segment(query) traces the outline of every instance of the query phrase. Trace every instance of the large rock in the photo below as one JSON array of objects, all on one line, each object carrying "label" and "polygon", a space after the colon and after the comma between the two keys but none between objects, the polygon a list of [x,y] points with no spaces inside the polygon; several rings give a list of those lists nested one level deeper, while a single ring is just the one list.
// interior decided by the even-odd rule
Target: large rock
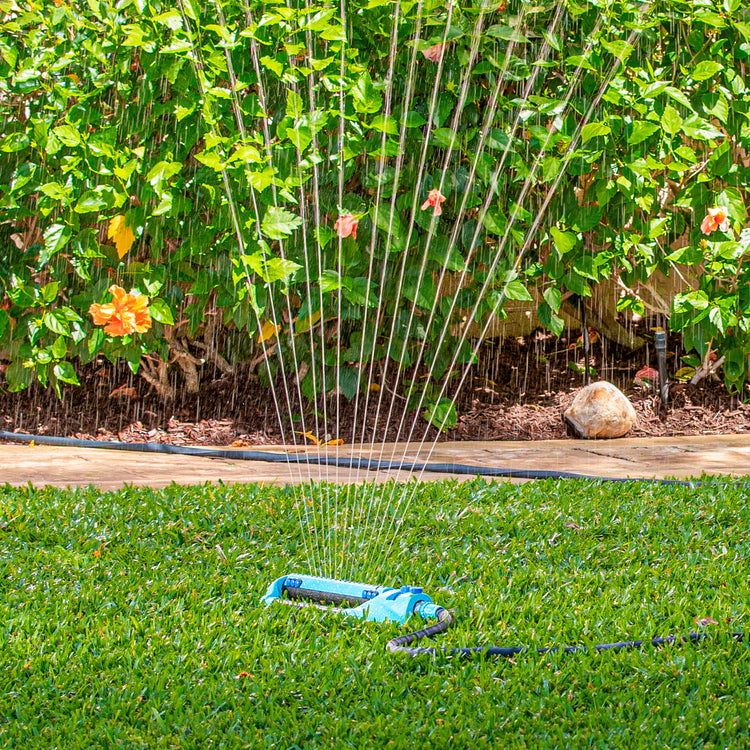
[{"label": "large rock", "polygon": [[579,438],[614,438],[623,436],[630,431],[636,421],[636,412],[627,397],[614,385],[606,381],[599,381],[581,389],[570,406],[563,414],[563,419]]}]

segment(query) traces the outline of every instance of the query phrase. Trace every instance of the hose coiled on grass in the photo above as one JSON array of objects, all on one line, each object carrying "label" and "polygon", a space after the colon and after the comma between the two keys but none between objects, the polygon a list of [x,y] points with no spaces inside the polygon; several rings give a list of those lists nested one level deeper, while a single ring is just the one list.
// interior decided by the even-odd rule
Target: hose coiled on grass
[{"label": "hose coiled on grass", "polygon": [[[520,646],[507,647],[493,646],[461,647],[442,648],[438,647],[411,647],[411,644],[426,638],[431,638],[447,631],[453,623],[453,616],[447,609],[439,609],[437,613],[437,623],[411,633],[391,639],[385,646],[390,653],[401,653],[411,657],[442,654],[453,656],[474,657],[486,658],[495,656],[508,658],[535,650]],[[677,643],[700,642],[708,637],[709,633],[690,633],[684,636],[655,637],[650,640],[623,641],[592,646],[596,652],[615,650],[638,649],[648,645],[656,647]],[[580,653],[590,650],[587,646],[564,646],[535,648],[536,653],[541,654],[555,653],[559,651],[567,654]],[[729,636],[738,642],[744,642],[744,633],[730,633]]]}]

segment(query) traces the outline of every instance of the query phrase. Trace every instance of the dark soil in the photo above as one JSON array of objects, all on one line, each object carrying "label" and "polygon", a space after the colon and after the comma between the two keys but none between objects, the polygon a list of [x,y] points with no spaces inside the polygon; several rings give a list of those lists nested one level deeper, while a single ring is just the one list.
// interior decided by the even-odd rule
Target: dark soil
[{"label": "dark soil", "polygon": [[[301,434],[306,431],[319,441],[338,438],[346,443],[400,440],[536,440],[568,437],[560,415],[584,384],[580,344],[538,335],[532,340],[485,344],[457,399],[458,424],[441,436],[417,411],[407,411],[403,386],[369,391],[354,404],[332,397],[314,407],[306,403],[304,429],[295,380],[278,381],[273,389],[261,384],[257,376],[241,371],[229,378],[204,368],[200,394],[183,394],[170,403],[162,401],[145,381],[124,367],[102,362],[79,373],[83,385],[64,389],[62,399],[37,385],[22,393],[0,392],[0,429],[32,433],[114,441],[212,445],[253,445],[315,442]],[[591,356],[592,380],[606,379],[618,386],[631,399],[639,418],[631,436],[669,436],[750,432],[750,404],[743,401],[750,393],[730,396],[722,382],[706,380],[697,385],[670,383],[670,401],[665,408],[654,389],[634,382],[635,373],[644,365],[656,366],[653,350],[621,351],[601,339],[593,342]],[[675,345],[667,358],[669,373],[679,369],[681,352]]]}]

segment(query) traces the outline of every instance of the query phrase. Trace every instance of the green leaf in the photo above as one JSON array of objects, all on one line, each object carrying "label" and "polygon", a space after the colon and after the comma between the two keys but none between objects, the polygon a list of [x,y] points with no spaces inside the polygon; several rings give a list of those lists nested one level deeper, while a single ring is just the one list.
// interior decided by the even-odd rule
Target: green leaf
[{"label": "green leaf", "polygon": [[146,176],[147,180],[159,193],[169,180],[180,172],[182,167],[182,162],[176,162],[158,161],[149,171]]},{"label": "green leaf", "polygon": [[406,232],[401,220],[398,210],[392,212],[390,203],[382,203],[371,209],[371,215],[377,227],[386,233],[390,232],[391,246],[393,250],[401,250],[405,248],[405,242],[399,242],[402,238],[405,239]]},{"label": "green leaf", "polygon": [[164,25],[174,31],[181,29],[183,26],[183,19],[181,14],[175,10],[167,11],[153,17],[154,22]]},{"label": "green leaf", "polygon": [[710,60],[704,60],[687,71],[694,81],[700,81],[706,80],[716,75],[724,67],[720,63]]},{"label": "green leaf", "polygon": [[358,80],[351,90],[354,103],[354,107],[357,112],[374,114],[380,110],[382,106],[382,95],[375,87],[369,73],[365,73]]},{"label": "green leaf", "polygon": [[592,138],[610,134],[611,130],[608,123],[600,122],[589,122],[581,129],[581,142],[585,143]]},{"label": "green leaf", "polygon": [[516,29],[510,26],[496,25],[492,25],[485,31],[486,35],[494,37],[503,40],[520,44],[529,43],[530,40]]},{"label": "green leaf", "polygon": [[67,344],[66,340],[64,336],[60,335],[55,340],[51,348],[51,352],[53,357],[57,359],[62,359],[67,353]]},{"label": "green leaf", "polygon": [[636,145],[644,141],[656,132],[660,130],[660,126],[654,123],[645,121],[635,121],[629,136],[628,137],[628,145]]},{"label": "green leaf", "polygon": [[719,120],[722,124],[726,125],[729,117],[729,105],[727,100],[721,93],[713,93],[705,95],[702,99],[704,111],[709,115]]},{"label": "green leaf", "polygon": [[560,231],[557,227],[551,227],[550,230],[555,246],[562,256],[571,250],[576,246],[578,240],[576,234],[569,232]]},{"label": "green leaf", "polygon": [[338,369],[336,377],[336,382],[342,393],[346,399],[351,400],[354,398],[359,388],[360,378],[360,373],[357,368],[350,366],[345,366]]},{"label": "green leaf", "polygon": [[438,145],[446,149],[455,149],[460,141],[459,136],[452,130],[448,128],[438,128],[433,131],[432,136],[433,141]]},{"label": "green leaf", "polygon": [[69,324],[63,312],[57,309],[45,313],[43,320],[45,326],[51,331],[59,335],[70,336],[70,331]]},{"label": "green leaf", "polygon": [[543,293],[544,299],[551,309],[556,312],[559,311],[561,303],[562,297],[560,290],[555,286],[548,286]]},{"label": "green leaf", "polygon": [[366,277],[357,277],[355,278],[344,278],[344,286],[343,295],[345,299],[354,305],[372,307],[377,306],[377,294],[374,287]]},{"label": "green leaf", "polygon": [[286,136],[296,147],[301,152],[303,151],[309,146],[312,141],[312,133],[309,127],[297,127],[287,129]]},{"label": "green leaf", "polygon": [[305,107],[301,96],[294,90],[290,89],[287,94],[286,111],[286,115],[296,120],[302,117],[305,113]]},{"label": "green leaf", "polygon": [[713,151],[708,161],[709,173],[715,177],[722,177],[728,174],[734,164],[730,140],[726,139]]},{"label": "green leaf", "polygon": [[673,87],[669,86],[664,90],[673,100],[682,105],[688,109],[692,111],[693,108],[689,100],[685,94],[679,89],[674,87]]},{"label": "green leaf", "polygon": [[443,397],[436,403],[428,406],[422,415],[425,420],[440,430],[449,429],[453,429],[457,423],[457,417],[455,405],[452,400]]},{"label": "green leaf", "polygon": [[564,329],[564,321],[553,312],[548,303],[542,301],[537,310],[537,315],[541,323],[556,336],[560,336]]},{"label": "green leaf", "polygon": [[291,235],[298,228],[302,225],[303,221],[300,217],[280,207],[273,206],[268,209],[262,221],[261,228],[263,235],[271,239],[280,240]]},{"label": "green leaf", "polygon": [[507,226],[507,219],[504,215],[499,207],[494,205],[489,207],[485,213],[481,216],[482,223],[488,233],[500,236],[504,234]]},{"label": "green leaf", "polygon": [[53,132],[62,144],[69,147],[74,147],[80,145],[82,142],[81,136],[79,132],[75,127],[66,124],[53,129]]},{"label": "green leaf", "polygon": [[508,282],[504,289],[505,296],[509,299],[521,301],[533,301],[533,297],[529,292],[526,286],[519,280],[515,280]]},{"label": "green leaf", "polygon": [[7,368],[5,372],[5,377],[9,387],[9,392],[18,392],[25,389],[31,384],[33,377],[33,369],[24,367],[22,359],[15,359]]},{"label": "green leaf", "polygon": [[0,146],[0,151],[8,153],[12,153],[20,151],[24,149],[30,145],[30,137],[25,133],[12,133],[4,138]]},{"label": "green leaf", "polygon": [[69,226],[60,224],[53,224],[43,234],[46,256],[45,263],[53,256],[57,253],[67,244],[71,237],[71,230]]},{"label": "green leaf", "polygon": [[277,258],[266,259],[260,274],[264,281],[271,283],[278,281],[286,281],[302,266],[295,262],[287,259]]},{"label": "green leaf", "polygon": [[155,298],[150,301],[148,308],[151,317],[156,321],[166,325],[174,325],[174,318],[171,310],[167,302],[163,299],[159,298]]},{"label": "green leaf", "polygon": [[321,275],[319,279],[320,288],[323,293],[325,293],[339,290],[343,285],[343,282],[338,272],[331,270],[325,270]]},{"label": "green leaf", "polygon": [[676,109],[668,104],[664,107],[664,112],[661,119],[661,125],[664,131],[670,135],[676,135],[681,129],[683,120]]},{"label": "green leaf", "polygon": [[409,111],[401,120],[401,124],[407,128],[417,128],[423,126],[427,121],[422,115],[413,111]]},{"label": "green leaf", "polygon": [[81,197],[74,208],[75,213],[85,213],[96,212],[109,209],[116,205],[117,201],[117,197],[114,190],[109,187],[99,187],[98,189],[86,191]]},{"label": "green leaf", "polygon": [[739,189],[732,187],[727,187],[717,196],[715,206],[725,206],[728,211],[728,215],[733,225],[736,226],[744,224],[746,212],[744,201],[741,193]]},{"label": "green leaf", "polygon": [[62,361],[55,364],[53,368],[53,372],[58,381],[59,381],[74,385],[80,385],[80,383],[75,372],[73,365],[67,361]]},{"label": "green leaf", "polygon": [[45,285],[40,291],[42,299],[45,305],[48,305],[57,299],[60,283],[59,281],[53,281]]}]

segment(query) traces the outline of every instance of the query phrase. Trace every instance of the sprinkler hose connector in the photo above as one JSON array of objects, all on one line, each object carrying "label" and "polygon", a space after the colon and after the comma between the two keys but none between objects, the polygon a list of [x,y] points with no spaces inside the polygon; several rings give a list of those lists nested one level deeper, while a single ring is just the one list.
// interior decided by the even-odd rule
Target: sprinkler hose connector
[{"label": "sprinkler hose connector", "polygon": [[[454,622],[450,611],[436,604],[423,592],[421,587],[407,586],[396,588],[352,582],[301,574],[291,574],[276,579],[269,587],[262,601],[267,607],[275,602],[298,607],[317,607],[327,611],[371,621],[405,623],[411,614],[416,614],[429,623],[422,629],[393,638],[385,644],[388,652],[413,657],[442,655],[478,658],[496,657],[507,658],[526,653],[550,654],[559,652],[568,654],[636,649],[649,645],[657,647],[680,643],[698,643],[708,637],[704,632],[653,638],[649,640],[621,641],[590,646],[578,645],[531,648],[524,646],[484,646],[454,647],[422,646],[418,643],[426,638],[430,639],[447,631]],[[727,635],[736,642],[745,642],[746,636],[741,632],[734,632]]]},{"label": "sprinkler hose connector", "polygon": [[655,329],[655,347],[656,351],[659,376],[659,383],[661,400],[664,405],[668,404],[669,396],[669,385],[667,375],[666,355],[667,343],[666,334],[663,328],[659,327]]},{"label": "sprinkler hose connector", "polygon": [[319,606],[336,605],[338,613],[365,620],[379,622],[389,621],[403,624],[413,612],[427,620],[436,618],[438,611],[442,609],[433,603],[430,597],[424,593],[421,587],[407,586],[396,588],[352,582],[295,573],[278,578],[269,587],[261,601],[267,606],[275,602],[300,606]]}]

